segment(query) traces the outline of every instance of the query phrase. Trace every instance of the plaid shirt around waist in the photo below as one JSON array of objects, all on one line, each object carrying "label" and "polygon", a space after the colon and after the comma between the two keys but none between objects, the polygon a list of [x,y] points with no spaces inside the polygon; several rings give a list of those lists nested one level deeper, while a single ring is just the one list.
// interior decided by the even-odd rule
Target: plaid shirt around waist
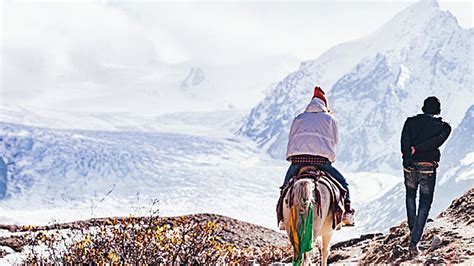
[{"label": "plaid shirt around waist", "polygon": [[305,155],[295,155],[290,157],[290,160],[292,164],[300,164],[319,165],[325,165],[325,164],[330,161],[326,158],[321,156],[309,155]]}]

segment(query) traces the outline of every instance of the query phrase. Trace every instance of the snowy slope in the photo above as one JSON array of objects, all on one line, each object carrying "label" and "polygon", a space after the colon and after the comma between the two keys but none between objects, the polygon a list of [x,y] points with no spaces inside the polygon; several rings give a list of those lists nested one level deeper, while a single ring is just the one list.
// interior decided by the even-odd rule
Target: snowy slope
[{"label": "snowy slope", "polygon": [[[201,212],[219,213],[272,228],[276,227],[275,208],[280,186],[288,166],[284,161],[271,159],[249,140],[227,136],[223,133],[209,136],[184,133],[67,130],[49,129],[1,122],[0,127],[0,154],[8,164],[8,180],[6,197],[0,200],[0,223],[47,223],[53,221],[68,221],[92,217],[135,214],[147,214],[153,198],[160,199],[159,207],[162,215],[177,215]],[[389,190],[400,179],[392,176],[370,173],[345,173],[363,183],[350,181],[353,197],[358,200],[355,206],[360,211],[365,203]],[[337,237],[342,239],[364,233],[359,230],[353,230]]]},{"label": "snowy slope", "polygon": [[[181,214],[199,212],[218,212],[269,226],[272,215],[262,222],[260,213],[273,213],[274,206],[285,165],[277,162],[261,160],[257,151],[243,141],[237,139],[217,138],[183,134],[157,133],[55,130],[1,123],[0,128],[3,139],[0,146],[0,153],[7,162],[9,172],[6,198],[0,201],[0,220],[27,223],[36,219],[46,222],[53,218],[69,220],[107,214],[127,214],[134,211],[133,206],[149,207],[149,199],[154,198],[160,199],[160,208],[163,214]],[[66,216],[60,213],[70,208]]]},{"label": "snowy slope", "polygon": [[463,114],[471,104],[474,97],[473,53],[474,31],[462,29],[457,23],[456,19],[449,12],[441,11],[435,1],[423,1],[413,5],[400,13],[373,34],[352,42],[342,44],[331,49],[315,60],[303,62],[298,70],[290,74],[257,106],[252,110],[240,132],[252,138],[269,152],[274,158],[283,158],[290,124],[295,115],[304,109],[311,97],[313,85],[318,84],[328,91],[330,106],[340,123],[340,140],[338,159],[340,165],[354,171],[380,171],[396,174],[400,165],[400,159],[398,143],[402,125],[406,117],[418,113],[424,99],[431,94],[441,97],[443,114],[454,126],[458,125],[462,118],[459,114]]},{"label": "snowy slope", "polygon": [[52,109],[24,107],[9,104],[0,106],[0,121],[11,123],[41,127],[61,129],[99,130],[110,131],[119,131],[123,130],[132,131],[153,132],[184,133],[198,135],[224,135],[230,137],[234,135],[232,132],[236,131],[245,115],[245,111],[241,110],[231,109],[208,112],[183,112],[169,113],[161,115],[141,115],[136,113],[126,112],[78,112]]},{"label": "snowy slope", "polygon": [[[452,133],[448,141],[444,144],[445,148],[442,154],[437,176],[437,185],[430,215],[432,217],[436,216],[451,203],[452,200],[462,194],[467,189],[474,187],[474,144],[472,140],[474,136],[474,106],[471,106],[465,115],[461,123]],[[406,218],[405,201],[405,188],[402,181],[389,191],[378,198],[368,203],[359,213],[359,217],[364,217],[361,231],[368,230],[383,230],[398,223]]]}]

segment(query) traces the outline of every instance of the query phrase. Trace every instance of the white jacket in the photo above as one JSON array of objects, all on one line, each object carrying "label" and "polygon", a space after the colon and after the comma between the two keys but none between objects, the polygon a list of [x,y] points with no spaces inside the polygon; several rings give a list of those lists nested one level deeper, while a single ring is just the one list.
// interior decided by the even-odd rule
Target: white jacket
[{"label": "white jacket", "polygon": [[338,128],[336,119],[328,111],[323,101],[315,97],[310,103],[304,112],[297,116],[293,121],[290,131],[286,157],[289,162],[290,160],[289,156],[306,154],[320,156],[330,159],[328,160],[334,163],[335,159],[336,146],[338,142]]}]

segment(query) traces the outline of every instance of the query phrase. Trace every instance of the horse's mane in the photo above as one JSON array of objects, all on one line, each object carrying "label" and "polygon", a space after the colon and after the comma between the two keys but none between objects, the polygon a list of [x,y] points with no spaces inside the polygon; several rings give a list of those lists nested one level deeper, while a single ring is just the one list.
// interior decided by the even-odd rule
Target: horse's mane
[{"label": "horse's mane", "polygon": [[313,197],[315,186],[315,182],[311,179],[300,179],[295,182],[295,183],[291,191],[290,198],[291,205],[295,205],[300,213],[304,212],[309,204],[314,200],[314,195]]}]

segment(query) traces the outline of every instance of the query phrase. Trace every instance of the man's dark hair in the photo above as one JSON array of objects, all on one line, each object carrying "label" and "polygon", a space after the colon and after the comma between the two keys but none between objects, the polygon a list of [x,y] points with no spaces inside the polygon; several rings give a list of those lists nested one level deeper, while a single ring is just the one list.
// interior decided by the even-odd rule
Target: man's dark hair
[{"label": "man's dark hair", "polygon": [[424,100],[424,104],[422,108],[422,111],[426,114],[433,114],[437,115],[440,114],[441,110],[440,106],[441,106],[440,100],[436,97],[434,96],[430,96]]}]

